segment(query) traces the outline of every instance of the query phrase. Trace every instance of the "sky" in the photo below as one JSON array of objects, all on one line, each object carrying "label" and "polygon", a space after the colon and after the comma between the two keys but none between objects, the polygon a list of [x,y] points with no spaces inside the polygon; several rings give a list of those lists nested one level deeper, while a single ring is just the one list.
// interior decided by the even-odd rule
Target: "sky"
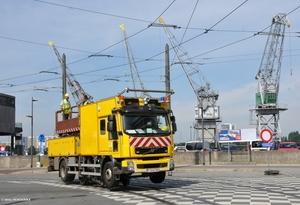
[{"label": "sky", "polygon": [[[258,86],[255,76],[258,71],[268,36],[267,33],[273,17],[279,13],[286,13],[291,26],[286,28],[280,78],[279,104],[287,106],[288,110],[280,113],[281,136],[287,136],[290,132],[299,131],[299,127],[300,71],[300,43],[299,0],[284,1],[280,0],[237,0],[225,1],[167,0],[163,1],[153,0],[102,1],[96,0],[75,1],[71,0],[60,1],[56,0],[1,0],[0,13],[0,93],[16,96],[16,122],[22,123],[23,136],[31,136],[31,119],[25,116],[31,114],[31,99],[39,100],[33,103],[34,122],[33,135],[54,136],[54,118],[62,97],[61,67],[53,51],[47,42],[52,41],[61,55],[66,54],[67,66],[85,91],[92,96],[95,101],[118,94],[127,87],[133,88],[123,34],[118,25],[124,24],[130,47],[142,82],[146,89],[165,90],[165,44],[171,45],[167,36],[162,27],[149,26],[158,22],[158,18],[162,17],[166,24],[177,25],[179,29],[169,28],[172,33],[200,70],[212,89],[219,92],[218,106],[220,106],[221,123],[233,123],[238,129],[255,128],[249,122],[250,117],[249,108],[255,105],[255,96]],[[197,99],[185,73],[180,65],[174,51],[170,49],[170,84],[175,93],[172,97],[171,107],[176,118],[178,130],[175,135],[175,142],[186,142],[194,132],[190,128],[194,122],[194,109],[197,104]],[[91,55],[109,55],[114,57],[91,57]],[[71,104],[76,105],[71,95]],[[213,28],[205,34],[205,29]],[[254,35],[262,31],[261,35]],[[0,137],[4,141],[7,137]]]}]

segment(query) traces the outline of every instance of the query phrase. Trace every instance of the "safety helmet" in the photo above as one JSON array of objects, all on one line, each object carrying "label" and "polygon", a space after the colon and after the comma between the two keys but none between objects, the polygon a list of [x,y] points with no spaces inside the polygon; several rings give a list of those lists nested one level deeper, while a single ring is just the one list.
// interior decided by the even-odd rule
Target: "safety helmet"
[{"label": "safety helmet", "polygon": [[69,97],[69,94],[67,93],[66,92],[65,97]]},{"label": "safety helmet", "polygon": [[169,130],[167,126],[164,126],[160,129],[163,131],[168,131]]}]

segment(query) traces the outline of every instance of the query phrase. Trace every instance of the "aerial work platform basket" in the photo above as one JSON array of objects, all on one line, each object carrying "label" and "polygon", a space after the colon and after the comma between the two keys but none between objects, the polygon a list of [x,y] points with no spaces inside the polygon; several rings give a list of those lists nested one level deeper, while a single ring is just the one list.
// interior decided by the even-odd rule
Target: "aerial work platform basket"
[{"label": "aerial work platform basket", "polygon": [[63,120],[63,114],[61,110],[56,111],[55,114],[55,133],[59,135],[67,134],[71,133],[75,133],[80,131],[80,119],[78,113],[78,106],[73,106],[72,108],[71,106],[71,111],[69,117],[69,119],[65,120]]}]

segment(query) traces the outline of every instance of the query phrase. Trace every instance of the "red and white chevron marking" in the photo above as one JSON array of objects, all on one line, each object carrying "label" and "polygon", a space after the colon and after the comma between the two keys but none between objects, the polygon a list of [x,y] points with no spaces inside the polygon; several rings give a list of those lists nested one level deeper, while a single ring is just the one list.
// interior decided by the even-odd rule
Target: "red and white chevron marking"
[{"label": "red and white chevron marking", "polygon": [[80,128],[79,127],[75,127],[75,128],[66,129],[58,130],[57,129],[56,134],[61,134],[65,133],[76,132],[80,130]]},{"label": "red and white chevron marking", "polygon": [[170,136],[166,137],[130,137],[130,146],[133,147],[154,147],[169,146],[171,144],[171,140]]}]

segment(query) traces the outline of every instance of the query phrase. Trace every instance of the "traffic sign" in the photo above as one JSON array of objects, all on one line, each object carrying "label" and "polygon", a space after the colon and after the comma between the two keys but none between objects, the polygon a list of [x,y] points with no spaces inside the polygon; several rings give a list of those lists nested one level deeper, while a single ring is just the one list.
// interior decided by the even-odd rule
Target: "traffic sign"
[{"label": "traffic sign", "polygon": [[271,140],[272,142],[272,136],[273,138],[272,133],[269,129],[263,129],[262,131],[261,129],[260,136],[261,140],[266,143],[270,142]]},{"label": "traffic sign", "polygon": [[45,136],[42,134],[41,133],[38,137],[38,141],[41,142],[45,142]]}]

